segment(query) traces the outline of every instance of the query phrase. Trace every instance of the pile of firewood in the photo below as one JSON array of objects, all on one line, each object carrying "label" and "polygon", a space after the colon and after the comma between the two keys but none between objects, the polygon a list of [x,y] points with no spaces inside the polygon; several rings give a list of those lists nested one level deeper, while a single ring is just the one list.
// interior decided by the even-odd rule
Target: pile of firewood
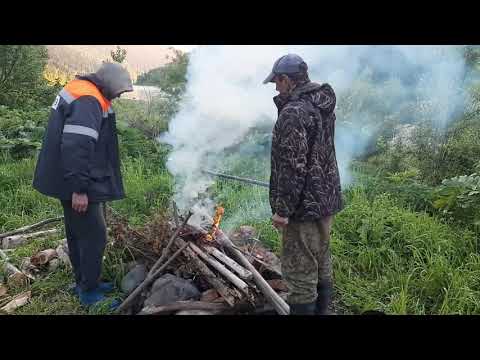
[{"label": "pile of firewood", "polygon": [[58,254],[57,250],[61,251],[62,244],[56,249],[47,249],[33,255],[32,257],[24,259],[19,269],[11,263],[8,256],[8,252],[12,251],[34,239],[56,234],[60,232],[59,228],[37,231],[41,228],[54,223],[61,221],[64,217],[56,217],[58,218],[47,219],[32,225],[25,226],[15,230],[0,234],[0,264],[2,264],[4,272],[7,274],[7,283],[11,283],[18,284],[27,283],[35,278],[35,273],[39,272],[41,267],[47,265],[54,265],[56,261],[50,262],[57,258],[57,265],[59,261],[65,261],[69,257],[62,253]]},{"label": "pile of firewood", "polygon": [[61,221],[64,217],[57,217],[26,226],[4,233],[0,234],[0,265],[3,271],[6,275],[6,283],[4,284],[0,281],[0,313],[11,313],[28,302],[31,297],[31,291],[26,291],[14,296],[8,294],[8,287],[16,288],[26,285],[35,279],[36,275],[45,269],[52,270],[56,269],[61,262],[69,263],[67,246],[64,239],[57,249],[47,249],[24,259],[19,267],[15,266],[9,259],[8,253],[32,240],[51,235],[58,234],[60,229],[56,228],[38,231],[39,229],[51,224]]},{"label": "pile of firewood", "polygon": [[[148,272],[145,278],[125,299],[118,309],[116,313],[147,315],[174,314],[251,314],[268,313],[285,315],[289,313],[289,308],[285,300],[287,289],[282,277],[278,259],[257,240],[238,232],[232,235],[233,242],[220,228],[220,220],[224,209],[218,206],[214,218],[208,218],[206,223],[200,224],[190,221],[192,212],[182,217],[178,215],[178,211],[174,204],[173,221],[163,218],[158,219],[139,230],[132,229],[124,220],[110,213],[109,222],[115,245],[125,247],[148,264]],[[167,273],[179,275],[186,279],[194,279],[195,284],[201,291],[201,297],[197,299],[181,300],[159,306],[145,305],[144,301],[156,280]],[[237,238],[243,238],[244,242],[239,242]]]},{"label": "pile of firewood", "polygon": [[[161,215],[155,217],[143,227],[136,229],[130,226],[125,218],[116,213],[111,207],[107,207],[107,221],[109,233],[112,240],[109,244],[129,251],[134,259],[145,265],[145,275],[132,289],[125,293],[126,297],[116,313],[145,315],[164,314],[243,314],[275,313],[284,315],[290,312],[285,300],[287,289],[282,277],[279,259],[254,238],[252,228],[244,227],[228,236],[220,229],[220,222],[224,209],[219,206],[213,219],[205,215],[202,223],[190,221],[192,213],[182,216],[178,216],[178,211],[174,204],[172,216]],[[45,270],[54,271],[61,262],[70,267],[66,239],[63,239],[55,249],[45,249],[24,259],[18,269],[10,260],[8,253],[36,238],[59,233],[58,228],[39,231],[42,227],[61,221],[63,216],[20,228],[0,235],[0,264],[7,276],[5,285],[0,280],[0,312],[9,313],[28,302],[31,296],[30,290],[12,297],[8,294],[6,289],[28,284]],[[156,282],[167,275],[192,283],[200,295],[196,298],[177,300],[159,305],[151,305],[146,297],[153,292]]]}]

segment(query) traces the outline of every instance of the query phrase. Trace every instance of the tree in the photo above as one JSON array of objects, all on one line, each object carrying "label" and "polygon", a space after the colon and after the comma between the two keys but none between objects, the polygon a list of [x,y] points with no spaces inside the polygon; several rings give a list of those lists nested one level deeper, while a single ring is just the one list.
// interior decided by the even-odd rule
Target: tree
[{"label": "tree", "polygon": [[127,53],[127,50],[122,48],[121,47],[117,45],[116,50],[113,50],[110,52],[112,60],[118,63],[122,63],[125,61]]},{"label": "tree", "polygon": [[185,89],[187,79],[186,78],[189,59],[188,54],[175,49],[174,51],[175,56],[171,60],[171,62],[162,67],[153,69],[146,73],[140,75],[137,80],[137,85],[150,85],[159,87],[162,91],[175,97],[180,97],[183,93]]},{"label": "tree", "polygon": [[33,98],[37,98],[39,91],[45,87],[46,82],[43,76],[43,72],[48,60],[48,54],[46,46],[26,45],[0,45],[0,105],[15,106],[25,103],[31,102]]}]

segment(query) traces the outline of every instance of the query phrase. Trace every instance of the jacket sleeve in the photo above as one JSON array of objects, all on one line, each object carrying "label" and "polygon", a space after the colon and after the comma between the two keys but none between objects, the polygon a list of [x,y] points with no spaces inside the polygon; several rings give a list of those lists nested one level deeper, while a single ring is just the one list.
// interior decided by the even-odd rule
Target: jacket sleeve
[{"label": "jacket sleeve", "polygon": [[290,217],[298,206],[301,200],[301,195],[304,189],[307,170],[308,141],[306,129],[301,118],[301,109],[295,108],[284,110],[279,119],[279,129],[280,137],[278,147],[275,151],[277,153],[278,181],[276,189],[273,207],[275,212],[282,217]]},{"label": "jacket sleeve", "polygon": [[100,104],[95,98],[88,96],[80,98],[73,102],[71,111],[65,121],[62,137],[61,146],[61,159],[63,171],[63,175],[68,187],[69,191],[79,193],[87,193],[90,182],[90,178],[89,169],[94,155],[96,143],[99,135],[103,114]]}]

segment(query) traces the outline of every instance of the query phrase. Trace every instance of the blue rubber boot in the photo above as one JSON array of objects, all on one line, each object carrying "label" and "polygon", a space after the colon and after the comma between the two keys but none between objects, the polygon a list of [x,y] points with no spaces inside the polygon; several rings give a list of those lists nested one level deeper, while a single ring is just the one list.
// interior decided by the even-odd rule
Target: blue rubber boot
[{"label": "blue rubber boot", "polygon": [[91,306],[103,301],[106,300],[104,293],[97,288],[98,289],[88,291],[84,291],[80,289],[79,294],[79,299],[81,304],[85,306]]},{"label": "blue rubber boot", "polygon": [[105,293],[108,293],[113,291],[114,289],[114,284],[111,282],[100,282],[99,285],[99,290]]},{"label": "blue rubber boot", "polygon": [[77,295],[78,297],[79,292],[79,288],[77,284],[76,283],[72,283],[74,284],[69,285],[68,290],[69,293],[73,295]]},{"label": "blue rubber boot", "polygon": [[[104,293],[108,293],[113,291],[114,290],[114,286],[113,283],[109,282],[100,282],[98,288],[98,290]],[[80,290],[79,286],[75,283],[69,286],[68,291],[73,295],[79,295]]]}]

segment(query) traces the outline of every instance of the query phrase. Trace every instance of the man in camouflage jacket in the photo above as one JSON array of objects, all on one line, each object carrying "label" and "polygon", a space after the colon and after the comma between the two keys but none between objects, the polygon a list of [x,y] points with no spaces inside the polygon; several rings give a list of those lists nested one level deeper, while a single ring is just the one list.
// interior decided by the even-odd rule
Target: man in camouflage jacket
[{"label": "man in camouflage jacket", "polygon": [[274,99],[278,112],[278,118],[273,131],[271,162],[270,201],[273,215],[272,220],[275,227],[282,231],[282,271],[289,288],[288,302],[291,314],[327,314],[332,292],[333,283],[329,244],[333,216],[343,208],[342,196],[334,143],[336,97],[332,87],[327,84],[320,85],[309,80],[307,64],[297,55],[289,54],[277,60],[271,73],[263,83],[275,82],[279,93]]}]

